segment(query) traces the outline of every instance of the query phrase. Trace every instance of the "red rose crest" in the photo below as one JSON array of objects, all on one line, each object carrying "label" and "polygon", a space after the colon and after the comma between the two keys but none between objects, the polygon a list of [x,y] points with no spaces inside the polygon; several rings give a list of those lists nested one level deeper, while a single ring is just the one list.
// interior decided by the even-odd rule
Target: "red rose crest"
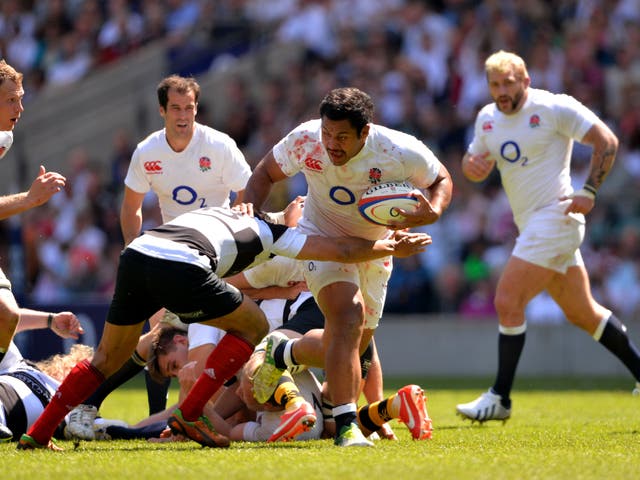
[{"label": "red rose crest", "polygon": [[202,172],[206,171],[211,170],[211,160],[207,157],[201,157],[199,160],[199,167]]},{"label": "red rose crest", "polygon": [[382,173],[380,169],[375,167],[369,170],[369,179],[370,183],[375,184],[373,185],[380,183],[382,175]]},{"label": "red rose crest", "polygon": [[539,115],[535,114],[531,116],[529,120],[529,126],[532,128],[536,128],[540,126],[540,119]]}]

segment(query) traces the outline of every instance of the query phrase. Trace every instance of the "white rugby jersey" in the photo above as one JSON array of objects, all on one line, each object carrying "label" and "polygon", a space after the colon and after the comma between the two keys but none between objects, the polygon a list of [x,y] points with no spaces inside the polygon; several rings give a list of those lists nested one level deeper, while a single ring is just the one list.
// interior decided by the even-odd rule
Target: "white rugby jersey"
[{"label": "white rugby jersey", "polygon": [[[19,360],[7,365],[3,360],[0,372],[0,423],[7,425],[16,436],[26,432],[42,413],[57,389],[60,383],[48,375],[22,361],[22,357],[18,351]],[[17,349],[12,343],[13,347]]]},{"label": "white rugby jersey", "polygon": [[3,158],[11,147],[13,142],[13,131],[0,131],[0,159]]},{"label": "white rugby jersey", "polygon": [[294,229],[290,229],[282,225],[271,224],[257,218],[237,213],[229,209],[213,207],[186,212],[171,221],[146,232],[132,241],[128,247],[151,257],[192,264],[211,269],[220,277],[233,275],[266,261],[273,255],[281,255],[295,258],[306,242],[307,236]]},{"label": "white rugby jersey", "polygon": [[560,197],[573,192],[570,176],[570,159],[574,139],[580,141],[597,120],[597,116],[573,97],[530,88],[527,100],[520,111],[511,115],[506,115],[499,111],[494,103],[488,104],[478,113],[475,123],[474,137],[468,149],[469,153],[477,155],[489,152],[501,174],[503,186],[510,202],[516,224],[521,230],[531,212],[558,202]]},{"label": "white rugby jersey", "polygon": [[11,341],[3,359],[0,362],[0,372],[13,368],[19,365],[22,361],[23,357],[19,350],[13,341]]},{"label": "white rugby jersey", "polygon": [[303,262],[295,259],[281,256],[277,256],[266,262],[244,271],[244,275],[248,283],[254,288],[263,288],[273,286],[286,287],[290,286],[294,282],[304,281],[304,276],[302,268]]},{"label": "white rugby jersey", "polygon": [[164,223],[171,220],[182,213],[199,208],[208,207],[229,207],[229,192],[243,190],[251,174],[250,168],[234,140],[226,134],[200,124],[196,123],[193,137],[187,147],[181,152],[175,152],[168,144],[164,129],[155,132],[139,143],[133,154],[124,182],[126,186],[139,193],[145,193],[152,189],[157,195]]},{"label": "white rugby jersey", "polygon": [[420,189],[429,187],[437,178],[441,165],[433,153],[417,138],[404,133],[370,123],[370,131],[362,150],[344,166],[333,166],[321,141],[321,120],[317,119],[302,124],[292,131],[273,148],[274,158],[284,173],[290,177],[301,171],[305,176],[308,186],[303,215],[297,227],[304,232],[328,236],[357,236],[372,240],[383,238],[387,231],[385,227],[372,224],[359,215],[357,204],[363,193],[373,185],[388,181],[407,180]]}]

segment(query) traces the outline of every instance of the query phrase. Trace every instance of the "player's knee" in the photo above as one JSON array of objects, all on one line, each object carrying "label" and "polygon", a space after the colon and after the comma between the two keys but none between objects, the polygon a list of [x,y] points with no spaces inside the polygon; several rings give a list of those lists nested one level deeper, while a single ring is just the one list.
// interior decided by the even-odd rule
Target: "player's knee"
[{"label": "player's knee", "polygon": [[513,296],[502,293],[498,291],[495,296],[494,300],[494,304],[496,311],[501,318],[507,318],[522,311],[523,307],[519,305],[519,304]]}]

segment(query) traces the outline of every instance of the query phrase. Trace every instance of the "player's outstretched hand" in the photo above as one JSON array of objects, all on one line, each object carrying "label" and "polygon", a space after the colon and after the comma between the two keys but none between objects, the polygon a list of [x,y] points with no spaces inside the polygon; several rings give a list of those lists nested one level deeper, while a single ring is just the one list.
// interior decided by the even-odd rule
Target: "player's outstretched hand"
[{"label": "player's outstretched hand", "polygon": [[305,196],[297,196],[294,200],[290,202],[283,212],[284,214],[284,224],[289,227],[293,227],[297,226],[298,220],[302,215],[302,211],[304,206]]},{"label": "player's outstretched hand", "polygon": [[238,213],[248,215],[252,217],[254,216],[254,212],[253,205],[252,203],[246,203],[242,202],[232,207],[232,210]]},{"label": "player's outstretched hand", "polygon": [[34,207],[45,203],[55,194],[64,188],[66,182],[66,178],[60,174],[55,172],[47,172],[44,166],[41,165],[39,169],[39,174],[33,182],[27,194],[27,198]]},{"label": "player's outstretched hand", "polygon": [[400,230],[394,232],[391,238],[394,242],[394,249],[393,256],[400,257],[408,257],[424,251],[428,245],[432,244],[432,240],[431,236],[425,233],[417,233]]},{"label": "player's outstretched hand", "polygon": [[67,338],[78,339],[80,334],[84,334],[84,330],[75,314],[66,311],[54,314],[51,324],[51,330],[59,336],[63,338]]}]

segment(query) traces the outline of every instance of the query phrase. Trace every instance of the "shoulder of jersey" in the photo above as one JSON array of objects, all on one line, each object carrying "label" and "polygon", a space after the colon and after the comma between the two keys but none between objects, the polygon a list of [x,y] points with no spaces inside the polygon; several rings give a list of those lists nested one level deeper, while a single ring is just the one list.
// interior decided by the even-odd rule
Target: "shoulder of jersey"
[{"label": "shoulder of jersey", "polygon": [[164,129],[162,129],[151,133],[138,143],[137,146],[139,148],[144,148],[159,142],[161,139],[164,143],[165,134],[164,133]]},{"label": "shoulder of jersey", "polygon": [[229,135],[224,132],[215,129],[209,126],[197,123],[196,124],[196,131],[199,131],[209,139],[213,139],[215,141],[223,142],[228,141],[232,139]]}]

